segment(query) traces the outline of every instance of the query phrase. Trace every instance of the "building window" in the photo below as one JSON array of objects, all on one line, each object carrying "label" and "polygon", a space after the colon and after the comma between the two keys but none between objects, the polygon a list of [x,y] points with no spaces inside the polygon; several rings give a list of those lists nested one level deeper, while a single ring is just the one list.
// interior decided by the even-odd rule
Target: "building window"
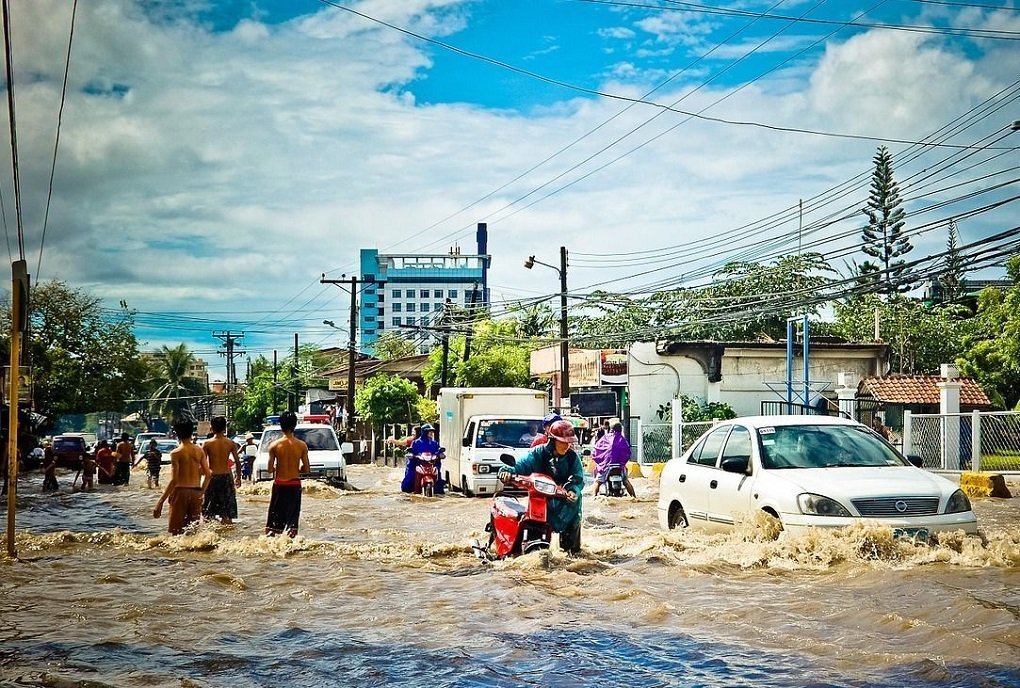
[{"label": "building window", "polygon": [[377,331],[373,330],[366,330],[365,333],[367,335],[375,335]]},{"label": "building window", "polygon": [[392,292],[392,298],[397,299],[397,298],[401,298],[401,290],[395,288]]},{"label": "building window", "polygon": [[412,313],[416,311],[416,304],[412,302],[410,302],[406,304],[406,312]]},{"label": "building window", "polygon": [[365,318],[366,322],[375,322],[375,316],[373,315],[366,315]]},{"label": "building window", "polygon": [[439,299],[441,299],[443,293],[441,289],[435,289],[433,292],[433,297]]},{"label": "building window", "polygon": [[401,318],[399,317],[393,317],[391,320],[392,325],[398,328],[401,324]]},{"label": "building window", "polygon": [[385,324],[384,320],[380,320],[380,321],[378,324],[378,329],[380,330],[384,330],[385,328]]},{"label": "building window", "polygon": [[458,294],[458,290],[454,289],[450,289],[452,290],[448,290],[447,296],[452,299],[457,298]]},{"label": "building window", "polygon": [[380,306],[377,310],[378,310],[378,313],[377,313],[380,317],[385,315],[385,310],[384,308]]},{"label": "building window", "polygon": [[413,317],[406,317],[405,319],[405,323],[406,325],[410,325],[412,326],[416,324],[415,318]]},{"label": "building window", "polygon": [[426,326],[429,324],[429,318],[426,316],[421,316],[420,321],[421,325]]},{"label": "building window", "polygon": [[420,289],[419,292],[419,297],[424,299],[429,297],[429,290],[427,289]]},{"label": "building window", "polygon": [[386,293],[382,292],[378,295],[378,301],[381,303],[385,302],[385,294]]},{"label": "building window", "polygon": [[391,308],[393,313],[397,313],[401,312],[402,308],[402,304],[398,302],[394,302],[396,303],[393,303]]}]

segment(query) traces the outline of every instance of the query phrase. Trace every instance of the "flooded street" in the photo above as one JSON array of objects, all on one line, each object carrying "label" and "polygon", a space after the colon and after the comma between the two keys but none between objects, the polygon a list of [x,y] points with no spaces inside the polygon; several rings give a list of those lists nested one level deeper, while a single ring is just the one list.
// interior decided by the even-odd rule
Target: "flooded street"
[{"label": "flooded street", "polygon": [[483,563],[471,555],[470,540],[482,536],[491,500],[451,496],[430,500],[398,494],[398,469],[353,465],[349,473],[357,492],[306,483],[299,537],[294,541],[262,537],[270,485],[243,486],[239,499],[240,520],[232,527],[205,525],[193,534],[171,538],[150,512],[158,495],[136,470],[128,487],[70,494],[71,475],[60,475],[61,494],[39,494],[40,477],[33,475],[20,484],[18,561],[4,560],[0,582],[0,686],[230,686],[411,685],[538,686],[1020,686],[1020,499],[975,501],[982,538],[946,537],[931,547],[893,541],[886,530],[866,528],[773,541],[762,525],[727,536],[658,532],[654,481],[635,479],[639,500],[584,497],[583,557],[568,558],[556,549],[507,562]]}]

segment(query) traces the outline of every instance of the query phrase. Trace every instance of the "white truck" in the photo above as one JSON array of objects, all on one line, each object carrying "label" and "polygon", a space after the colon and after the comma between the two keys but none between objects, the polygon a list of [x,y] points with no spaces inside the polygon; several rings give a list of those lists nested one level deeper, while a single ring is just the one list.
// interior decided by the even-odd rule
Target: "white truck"
[{"label": "white truck", "polygon": [[496,475],[501,465],[500,454],[510,454],[519,459],[529,453],[532,439],[542,432],[542,420],[548,409],[548,400],[545,392],[530,389],[512,388],[442,388],[439,394],[439,442],[446,454],[443,464],[444,478],[450,487],[464,491],[465,496],[492,495],[500,489]]}]

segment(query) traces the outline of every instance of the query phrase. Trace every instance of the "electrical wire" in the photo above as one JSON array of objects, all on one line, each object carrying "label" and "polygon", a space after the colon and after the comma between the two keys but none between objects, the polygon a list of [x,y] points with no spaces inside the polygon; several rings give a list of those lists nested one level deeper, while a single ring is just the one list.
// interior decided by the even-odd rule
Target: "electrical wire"
[{"label": "electrical wire", "polygon": [[53,192],[55,172],[60,139],[62,120],[65,102],[73,41],[78,0],[73,0],[71,18],[64,71],[53,152],[49,180],[39,252],[36,273],[36,281],[40,280],[41,266],[44,249],[50,209]]}]

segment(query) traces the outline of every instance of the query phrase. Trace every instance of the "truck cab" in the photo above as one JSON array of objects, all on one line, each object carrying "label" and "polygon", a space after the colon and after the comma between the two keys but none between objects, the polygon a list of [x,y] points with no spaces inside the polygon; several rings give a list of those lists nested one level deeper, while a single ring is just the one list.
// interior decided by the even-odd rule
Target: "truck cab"
[{"label": "truck cab", "polygon": [[481,415],[472,417],[468,423],[461,441],[460,471],[462,475],[460,486],[467,496],[494,494],[502,488],[496,476],[502,464],[500,458],[501,454],[512,454],[517,460],[530,453],[532,441],[542,432],[542,418],[535,416],[498,416]]}]

